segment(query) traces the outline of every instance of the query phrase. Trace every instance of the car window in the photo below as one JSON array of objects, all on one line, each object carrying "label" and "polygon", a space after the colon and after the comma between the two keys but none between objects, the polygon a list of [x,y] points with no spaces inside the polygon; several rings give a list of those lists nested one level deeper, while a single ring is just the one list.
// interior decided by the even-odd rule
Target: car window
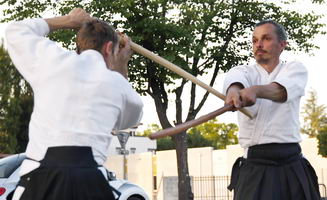
[{"label": "car window", "polygon": [[15,155],[10,156],[0,159],[0,178],[8,178],[21,164],[24,158],[25,157],[19,154],[17,154]]}]

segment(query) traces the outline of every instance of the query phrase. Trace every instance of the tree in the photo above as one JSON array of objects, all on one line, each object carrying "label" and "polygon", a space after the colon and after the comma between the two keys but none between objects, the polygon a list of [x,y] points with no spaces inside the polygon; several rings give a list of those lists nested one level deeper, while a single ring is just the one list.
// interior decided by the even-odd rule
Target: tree
[{"label": "tree", "polygon": [[[209,139],[205,138],[202,133],[197,130],[199,129],[195,129],[197,131],[192,131],[193,130],[192,128],[191,131],[191,132],[188,132],[187,137],[187,144],[189,148],[202,147],[213,146],[213,144],[214,142]],[[161,138],[157,139],[157,151],[166,150],[170,150],[175,149],[175,145],[172,140],[168,137],[163,137],[165,138]],[[155,124],[150,124],[148,128],[142,133],[138,133],[138,135],[145,136],[149,136],[150,134],[160,130],[161,129],[159,125]],[[204,124],[211,124],[208,122]]]},{"label": "tree", "polygon": [[[155,0],[151,1],[137,0],[122,0],[116,1],[98,0],[78,1],[64,0],[59,2],[46,0],[41,1],[27,0],[2,0],[0,4],[7,5],[9,9],[4,11],[6,21],[38,16],[45,12],[53,11],[54,15],[66,13],[74,7],[83,7],[96,17],[112,22],[114,26],[124,31],[137,43],[169,60],[195,76],[201,76],[209,73],[208,84],[213,85],[220,71],[227,71],[233,66],[245,63],[250,59],[248,51],[251,47],[248,37],[255,23],[263,19],[271,18],[283,24],[289,32],[290,44],[290,50],[302,50],[306,52],[318,47],[311,42],[314,36],[322,32],[323,25],[318,22],[320,17],[312,13],[302,14],[284,9],[280,6],[265,1],[253,0],[224,0],[220,1],[212,0]],[[130,79],[139,93],[150,95],[153,99],[156,106],[158,117],[162,128],[173,127],[172,121],[177,124],[194,119],[206,101],[209,93],[197,95],[197,86],[149,60],[140,56],[135,55],[130,68]],[[187,141],[186,132],[172,137],[176,147],[179,179],[179,199],[193,199],[187,163]],[[60,41],[65,41],[66,47],[71,45],[73,33],[69,32],[60,32],[51,36]],[[168,109],[168,101],[173,93],[175,97],[175,110],[176,115],[174,120],[169,120]],[[183,101],[182,95],[188,83],[192,86],[188,92],[190,100],[188,106]],[[295,0],[287,0],[282,3],[294,3]],[[314,1],[322,4],[323,0],[314,0]],[[188,116],[183,116],[185,110]]]},{"label": "tree", "polygon": [[189,134],[191,135],[199,133],[200,134],[207,140],[211,142],[211,146],[213,146],[215,150],[216,149],[225,149],[227,145],[233,144],[237,144],[238,143],[238,139],[236,133],[238,130],[238,128],[236,124],[232,123],[227,124],[223,123],[216,123],[219,121],[216,119],[214,119],[197,126],[190,129]]},{"label": "tree", "polygon": [[154,124],[149,124],[147,128],[147,129],[144,130],[142,134],[142,132],[137,132],[137,135],[144,136],[149,136],[150,134],[158,131],[162,129],[161,128],[158,124],[152,123]]},{"label": "tree", "polygon": [[28,125],[30,118],[32,110],[33,102],[32,93],[30,88],[22,77],[15,68],[12,63],[7,52],[4,48],[3,44],[1,44],[0,49],[0,140],[0,152],[5,153],[16,153],[25,151],[28,139]]},{"label": "tree", "polygon": [[[175,145],[171,139],[167,137],[163,138],[161,138],[157,139],[157,151],[166,150],[168,150],[175,149]],[[155,132],[161,130],[161,127],[157,124],[150,124],[147,129],[144,130],[143,133],[138,132],[137,135],[144,136],[149,136],[150,134]]]},{"label": "tree", "polygon": [[161,138],[157,140],[157,151],[168,150],[170,150],[175,149],[175,145],[173,141],[169,138],[167,137],[165,138]]},{"label": "tree", "polygon": [[303,125],[301,129],[301,132],[308,135],[310,137],[316,137],[321,129],[327,126],[326,119],[325,106],[323,105],[318,105],[317,100],[317,95],[316,91],[311,89],[309,92],[309,96],[304,105],[302,109],[304,110],[302,111],[303,117]]},{"label": "tree", "polygon": [[302,114],[304,115],[303,118],[304,121],[301,130],[301,132],[306,134],[310,137],[317,137],[318,143],[318,154],[323,155],[321,156],[327,157],[327,116],[325,111],[326,107],[325,105],[318,105],[317,101],[318,99],[317,94],[315,90],[311,89],[309,92],[309,96],[304,105],[302,109],[303,109]]},{"label": "tree", "polygon": [[318,142],[318,154],[324,156],[322,157],[327,157],[327,126],[326,126],[320,130],[317,136]]},{"label": "tree", "polygon": [[204,147],[212,146],[212,141],[211,141],[203,136],[200,132],[194,132],[192,133],[188,133],[187,136],[187,145],[189,148]]}]

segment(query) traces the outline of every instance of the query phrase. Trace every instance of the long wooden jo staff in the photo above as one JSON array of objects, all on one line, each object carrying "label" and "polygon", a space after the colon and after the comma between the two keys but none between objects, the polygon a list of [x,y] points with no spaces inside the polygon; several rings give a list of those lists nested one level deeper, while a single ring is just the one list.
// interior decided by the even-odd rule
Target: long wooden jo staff
[{"label": "long wooden jo staff", "polygon": [[[131,42],[131,49],[136,52],[146,57],[163,66],[167,68],[181,76],[187,79],[200,86],[211,93],[223,100],[225,100],[225,95],[222,94],[208,85],[198,79],[191,74],[187,72],[181,68],[161,57],[148,50],[137,44],[133,42]],[[240,111],[247,116],[252,119],[252,118],[251,114],[245,109],[241,107]]]},{"label": "long wooden jo staff", "polygon": [[151,139],[156,139],[164,137],[169,136],[175,135],[184,131],[185,131],[190,128],[196,126],[212,119],[219,115],[225,113],[226,111],[230,111],[234,108],[233,107],[232,105],[225,105],[217,110],[200,117],[197,119],[192,120],[178,125],[177,126],[161,130],[157,132],[153,133],[148,137]]}]

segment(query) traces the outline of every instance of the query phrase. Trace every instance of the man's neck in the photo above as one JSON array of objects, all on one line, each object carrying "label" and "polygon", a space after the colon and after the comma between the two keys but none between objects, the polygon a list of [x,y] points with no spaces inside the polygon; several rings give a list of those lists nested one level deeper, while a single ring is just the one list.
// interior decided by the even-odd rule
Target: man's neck
[{"label": "man's neck", "polygon": [[264,68],[270,75],[271,71],[272,73],[273,71],[279,63],[280,62],[279,59],[275,59],[277,60],[273,60],[269,62],[265,63],[257,63]]}]

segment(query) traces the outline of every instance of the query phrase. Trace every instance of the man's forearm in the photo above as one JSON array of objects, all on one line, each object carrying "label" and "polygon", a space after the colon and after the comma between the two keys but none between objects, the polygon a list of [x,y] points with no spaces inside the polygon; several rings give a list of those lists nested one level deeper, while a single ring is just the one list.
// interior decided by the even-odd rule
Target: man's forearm
[{"label": "man's forearm", "polygon": [[67,15],[51,18],[45,19],[45,20],[48,24],[51,32],[52,31],[53,31],[61,29],[78,29],[81,27],[83,23],[88,21],[92,19],[88,13],[84,10],[80,8],[75,8]]},{"label": "man's forearm", "polygon": [[45,19],[45,20],[48,24],[50,31],[51,32],[62,29],[71,29],[76,27],[72,27],[72,23],[71,25],[69,17],[68,15],[64,15],[66,16],[62,16],[51,18]]},{"label": "man's forearm", "polygon": [[285,102],[287,99],[287,93],[285,88],[279,84],[274,82],[266,85],[262,85],[252,86],[255,90],[258,98],[270,99],[270,100],[278,102]]}]

